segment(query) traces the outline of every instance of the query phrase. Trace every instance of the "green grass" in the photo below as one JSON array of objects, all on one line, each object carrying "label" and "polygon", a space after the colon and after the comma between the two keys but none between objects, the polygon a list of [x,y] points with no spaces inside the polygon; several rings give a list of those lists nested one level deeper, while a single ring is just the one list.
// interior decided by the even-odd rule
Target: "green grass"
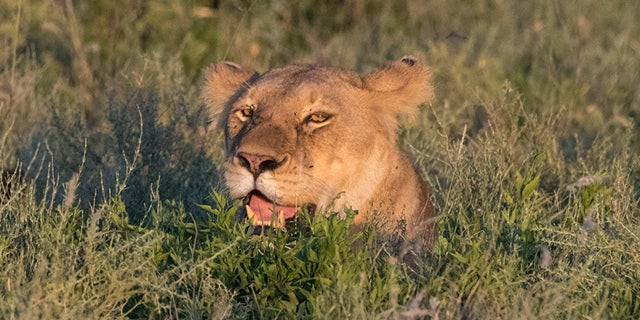
[{"label": "green grass", "polygon": [[[19,168],[22,175],[0,189],[0,319],[55,318],[190,318],[473,319],[640,318],[640,23],[640,5],[632,1],[426,1],[306,1],[295,4],[265,1],[220,1],[219,9],[208,7],[211,1],[160,2],[0,0],[0,170]],[[341,220],[336,212],[260,237],[249,236],[246,223],[235,221],[235,205],[227,198],[221,178],[223,143],[199,97],[200,72],[207,64],[224,59],[261,70],[287,63],[312,62],[331,64],[364,72],[409,53],[432,66],[436,99],[423,107],[415,122],[403,121],[398,140],[424,174],[438,215],[439,234],[433,253],[423,253],[411,271],[400,260],[398,243],[377,233],[374,224],[357,233],[349,232],[353,211]]]}]

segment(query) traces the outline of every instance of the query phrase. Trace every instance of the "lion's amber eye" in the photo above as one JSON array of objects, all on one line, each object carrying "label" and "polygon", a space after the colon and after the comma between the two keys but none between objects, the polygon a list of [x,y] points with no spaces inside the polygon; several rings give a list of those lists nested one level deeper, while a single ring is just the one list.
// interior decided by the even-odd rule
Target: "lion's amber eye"
[{"label": "lion's amber eye", "polygon": [[253,116],[254,108],[256,108],[252,105],[247,105],[245,106],[244,106],[237,111],[236,112],[237,116],[243,120],[244,120]]},{"label": "lion's amber eye", "polygon": [[322,123],[328,120],[329,119],[329,115],[322,113],[313,113],[307,117],[307,119],[309,122],[318,123]]},{"label": "lion's amber eye", "polygon": [[243,116],[247,117],[251,117],[253,114],[253,110],[249,108],[243,108],[241,111]]}]

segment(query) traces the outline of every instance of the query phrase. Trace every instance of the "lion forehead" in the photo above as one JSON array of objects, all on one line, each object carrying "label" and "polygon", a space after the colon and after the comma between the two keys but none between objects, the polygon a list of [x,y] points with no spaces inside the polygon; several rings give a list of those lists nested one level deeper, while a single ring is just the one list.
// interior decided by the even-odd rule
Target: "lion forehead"
[{"label": "lion forehead", "polygon": [[275,91],[279,91],[284,94],[301,87],[309,86],[321,89],[335,89],[336,87],[348,87],[363,88],[362,78],[356,73],[352,71],[333,67],[313,65],[289,65],[284,67],[273,69],[265,73],[255,82],[254,87]]},{"label": "lion forehead", "polygon": [[273,70],[265,74],[248,89],[243,96],[235,104],[240,105],[253,104],[258,109],[268,109],[279,114],[283,111],[290,111],[295,112],[297,117],[303,117],[311,112],[322,111],[341,113],[348,112],[350,108],[344,108],[347,106],[352,107],[359,103],[362,90],[359,75],[341,70],[327,67],[307,66],[292,66]]}]

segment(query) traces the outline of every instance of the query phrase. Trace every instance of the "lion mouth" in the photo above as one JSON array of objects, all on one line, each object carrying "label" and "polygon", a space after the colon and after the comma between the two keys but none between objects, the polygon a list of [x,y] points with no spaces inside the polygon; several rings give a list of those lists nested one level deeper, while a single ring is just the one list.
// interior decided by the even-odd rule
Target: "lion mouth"
[{"label": "lion mouth", "polygon": [[296,214],[306,208],[311,216],[315,210],[315,205],[311,204],[306,204],[302,206],[287,206],[278,204],[273,202],[267,197],[257,190],[253,190],[245,197],[244,204],[244,208],[246,211],[246,217],[251,220],[254,226],[259,227],[263,227],[284,228],[286,223],[295,219],[297,215]]}]

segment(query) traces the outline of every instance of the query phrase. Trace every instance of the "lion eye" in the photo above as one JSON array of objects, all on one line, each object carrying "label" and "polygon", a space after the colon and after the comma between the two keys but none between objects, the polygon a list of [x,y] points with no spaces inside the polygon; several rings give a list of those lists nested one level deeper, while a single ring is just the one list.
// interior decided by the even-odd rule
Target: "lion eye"
[{"label": "lion eye", "polygon": [[255,107],[252,105],[248,105],[244,106],[237,111],[236,110],[236,115],[243,121],[253,116],[254,111]]},{"label": "lion eye", "polygon": [[307,121],[309,122],[316,123],[322,123],[328,120],[330,116],[326,114],[322,113],[313,113],[307,117]]}]

